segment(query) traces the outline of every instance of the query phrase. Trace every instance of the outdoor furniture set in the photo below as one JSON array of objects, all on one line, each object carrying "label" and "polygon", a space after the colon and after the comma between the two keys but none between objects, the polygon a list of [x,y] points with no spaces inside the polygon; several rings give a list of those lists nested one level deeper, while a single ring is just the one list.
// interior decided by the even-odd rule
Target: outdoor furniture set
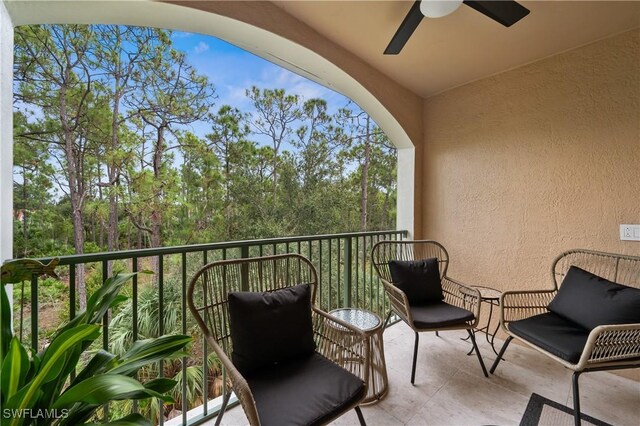
[{"label": "outdoor furniture set", "polygon": [[[379,401],[388,391],[382,332],[394,314],[415,332],[411,382],[415,383],[419,332],[466,330],[483,373],[489,377],[475,339],[475,331],[483,331],[492,347],[497,328],[491,331],[491,315],[494,305],[500,309],[500,327],[508,336],[490,371],[494,372],[511,340],[515,338],[573,371],[574,420],[580,425],[578,378],[582,372],[640,367],[640,257],[573,249],[562,254],[553,263],[554,288],[540,291],[507,291],[502,294],[488,287],[464,285],[448,276],[449,256],[444,247],[434,240],[417,241],[381,241],[372,248],[371,259],[390,303],[390,311],[384,323],[376,314],[362,309],[342,308],[327,313],[315,305],[318,280],[316,270],[309,260],[299,254],[289,254],[213,262],[195,273],[188,290],[189,307],[209,343],[219,358],[233,389],[224,386],[222,404],[216,425],[220,423],[233,390],[251,425],[324,425],[354,408],[361,426],[366,424],[359,406]],[[479,326],[481,303],[489,304],[489,316],[486,326]]]}]

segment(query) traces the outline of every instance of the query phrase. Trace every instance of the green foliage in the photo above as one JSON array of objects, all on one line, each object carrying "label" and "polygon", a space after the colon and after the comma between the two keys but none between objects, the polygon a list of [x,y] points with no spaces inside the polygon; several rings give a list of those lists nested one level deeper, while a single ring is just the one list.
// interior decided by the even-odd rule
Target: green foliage
[{"label": "green foliage", "polygon": [[[44,299],[50,303],[53,303],[59,300],[66,298],[68,293],[68,288],[66,284],[59,279],[51,278],[47,278],[38,281],[38,294],[40,298]],[[29,288],[30,293],[30,286],[26,286],[25,289]]]},{"label": "green foliage", "polygon": [[[248,113],[228,105],[214,106],[214,86],[173,47],[169,31],[110,25],[47,25],[16,28],[16,92],[14,178],[15,222],[15,252],[25,256],[46,256],[72,253],[255,238],[393,228],[395,224],[396,150],[374,122],[354,105],[348,105],[333,114],[324,99],[305,99],[277,88],[249,88],[245,94],[253,109]],[[194,122],[210,126],[210,132],[201,138],[186,126]],[[55,61],[68,56],[70,76],[63,80]],[[82,212],[82,221],[72,220],[74,210]],[[73,133],[63,132],[71,122]]]},{"label": "green foliage", "polygon": [[[4,284],[0,290],[2,325],[0,331],[0,362],[2,377],[0,381],[0,401],[4,409],[17,410],[22,413],[28,410],[58,409],[65,416],[58,418],[31,418],[23,416],[15,416],[9,421],[10,425],[46,424],[69,425],[83,424],[91,418],[100,405],[110,401],[123,399],[132,400],[155,398],[168,402],[174,401],[167,393],[175,386],[175,381],[167,379],[156,379],[143,384],[134,378],[140,369],[161,360],[179,356],[184,348],[192,339],[188,336],[163,336],[136,342],[126,353],[117,356],[101,350],[95,353],[81,372],[71,381],[70,374],[75,370],[81,356],[100,335],[100,322],[106,311],[123,301],[118,295],[123,285],[132,278],[134,274],[117,274],[110,278],[87,300],[87,309],[59,329],[54,335],[49,346],[39,353],[33,348],[30,355],[10,328],[9,305]],[[129,420],[141,422],[139,417],[118,420],[123,423]]]}]

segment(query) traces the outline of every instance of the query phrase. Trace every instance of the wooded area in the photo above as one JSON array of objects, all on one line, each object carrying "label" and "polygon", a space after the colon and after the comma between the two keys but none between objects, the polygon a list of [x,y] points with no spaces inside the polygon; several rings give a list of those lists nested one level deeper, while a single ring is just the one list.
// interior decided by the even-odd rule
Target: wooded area
[{"label": "wooded area", "polygon": [[[396,150],[372,119],[352,103],[331,108],[324,99],[306,99],[281,89],[247,88],[246,95],[254,108],[244,112],[230,105],[216,105],[215,84],[188,62],[186,53],[173,48],[170,30],[106,25],[19,26],[15,32],[15,143],[14,164],[15,256],[32,257],[256,238],[394,228],[395,222]],[[192,130],[195,123],[205,123],[211,130],[205,135],[198,135]],[[80,300],[86,299],[80,287]],[[82,270],[77,281],[83,283]]]}]

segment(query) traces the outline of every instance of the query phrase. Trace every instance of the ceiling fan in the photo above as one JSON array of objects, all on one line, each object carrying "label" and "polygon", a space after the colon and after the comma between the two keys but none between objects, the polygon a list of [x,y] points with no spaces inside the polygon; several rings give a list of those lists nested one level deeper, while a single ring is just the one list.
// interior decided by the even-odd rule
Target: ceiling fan
[{"label": "ceiling fan", "polygon": [[486,1],[462,0],[447,0],[443,1],[425,0],[416,0],[393,37],[384,52],[385,55],[395,55],[399,53],[424,17],[436,18],[445,16],[453,12],[463,3],[481,13],[503,25],[508,27],[514,24],[524,17],[529,14],[529,10],[515,1],[511,0]]}]

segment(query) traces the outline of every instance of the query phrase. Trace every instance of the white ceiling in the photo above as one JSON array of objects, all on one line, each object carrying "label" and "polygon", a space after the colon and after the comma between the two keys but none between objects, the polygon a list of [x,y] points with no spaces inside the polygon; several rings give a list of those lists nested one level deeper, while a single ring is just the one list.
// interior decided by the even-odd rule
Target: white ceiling
[{"label": "white ceiling", "polygon": [[369,63],[401,84],[423,97],[428,97],[448,89],[547,57],[640,26],[640,1],[519,1],[532,12],[512,27],[506,28],[467,6],[463,5],[449,16],[437,19],[424,19],[399,55],[387,56],[382,53],[413,3],[412,1],[274,1],[276,5]]}]

